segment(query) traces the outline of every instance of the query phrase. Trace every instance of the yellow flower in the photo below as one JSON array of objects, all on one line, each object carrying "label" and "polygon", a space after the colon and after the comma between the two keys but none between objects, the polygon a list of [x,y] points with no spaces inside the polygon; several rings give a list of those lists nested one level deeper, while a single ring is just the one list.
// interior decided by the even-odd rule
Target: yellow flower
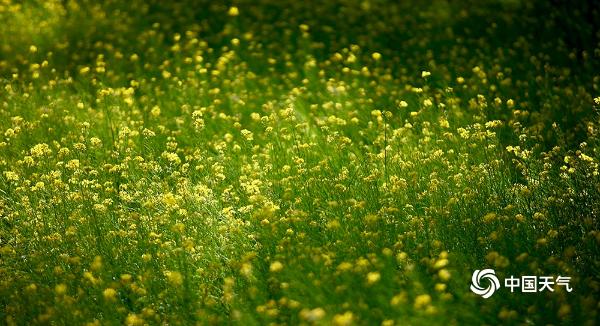
[{"label": "yellow flower", "polygon": [[281,262],[277,261],[271,263],[270,268],[269,267],[270,272],[274,272],[275,273],[280,272],[283,268],[283,264]]},{"label": "yellow flower", "polygon": [[148,262],[152,259],[152,255],[150,254],[142,254],[141,258],[146,262]]},{"label": "yellow flower", "polygon": [[18,174],[12,171],[6,171],[4,172],[5,178],[9,181],[18,181],[19,179],[19,178]]},{"label": "yellow flower", "polygon": [[145,322],[142,318],[137,315],[133,313],[131,313],[126,317],[125,322],[125,324],[128,326],[141,326],[145,324]]},{"label": "yellow flower", "polygon": [[451,277],[451,276],[450,272],[446,269],[441,269],[438,273],[438,275],[442,281],[448,281]]},{"label": "yellow flower", "polygon": [[117,291],[115,289],[111,288],[108,288],[103,291],[103,296],[106,301],[115,301],[117,295]]},{"label": "yellow flower", "polygon": [[591,157],[587,155],[582,153],[580,156],[580,157],[583,161],[592,162],[593,162],[594,159]]},{"label": "yellow flower", "polygon": [[39,190],[43,190],[45,189],[45,185],[44,182],[40,181],[36,182],[36,183],[34,187],[32,187],[33,192],[34,191]]},{"label": "yellow flower", "polygon": [[487,223],[494,221],[496,218],[496,214],[492,212],[491,213],[487,213],[483,218],[483,220],[486,224]]},{"label": "yellow flower", "polygon": [[370,285],[375,283],[379,281],[381,277],[380,273],[378,272],[369,272],[367,275],[367,283]]},{"label": "yellow flower", "polygon": [[168,271],[164,272],[164,274],[167,278],[167,279],[172,285],[177,286],[181,286],[183,283],[183,277],[181,273],[176,271]]},{"label": "yellow flower", "polygon": [[440,119],[439,122],[441,127],[444,128],[448,128],[450,127],[449,123],[447,119]]},{"label": "yellow flower", "polygon": [[183,232],[185,229],[185,224],[179,222],[175,224],[171,227],[171,230],[176,233],[183,233]]},{"label": "yellow flower", "polygon": [[431,296],[427,294],[421,294],[423,295],[418,295],[415,299],[414,306],[416,309],[420,309],[424,308],[430,304],[432,300]]},{"label": "yellow flower", "polygon": [[343,314],[336,314],[333,319],[333,324],[337,326],[342,326],[351,325],[353,322],[354,317],[352,312],[348,311]]},{"label": "yellow flower", "polygon": [[42,143],[34,146],[30,151],[31,155],[35,157],[41,157],[52,153],[51,149],[49,147],[46,143]]},{"label": "yellow flower", "polygon": [[250,277],[252,274],[252,266],[251,264],[246,262],[242,264],[240,270],[241,274],[245,276],[246,277]]},{"label": "yellow flower", "polygon": [[242,135],[246,140],[250,141],[254,139],[253,137],[253,133],[250,131],[246,129],[244,129],[240,131]]},{"label": "yellow flower", "polygon": [[72,160],[71,160],[66,164],[66,168],[73,170],[75,170],[79,168],[80,164],[79,160],[75,159]]},{"label": "yellow flower", "polygon": [[36,284],[32,283],[30,284],[24,289],[28,292],[34,292],[38,289],[37,288]]},{"label": "yellow flower", "polygon": [[435,270],[440,269],[448,265],[449,262],[448,259],[441,259],[437,260],[433,267]]},{"label": "yellow flower", "polygon": [[380,53],[376,52],[372,53],[372,58],[376,61],[380,60],[382,56]]},{"label": "yellow flower", "polygon": [[168,207],[171,208],[175,207],[177,204],[177,199],[175,195],[172,193],[170,192],[163,195],[162,198],[163,203]]},{"label": "yellow flower", "polygon": [[348,271],[348,270],[352,269],[353,265],[351,263],[347,262],[343,262],[339,264],[337,268],[340,272]]},{"label": "yellow flower", "polygon": [[99,138],[95,137],[91,137],[93,138],[90,138],[90,144],[94,147],[98,147],[100,146],[102,142]]},{"label": "yellow flower", "polygon": [[[155,106],[151,109],[150,113],[153,117],[157,117],[161,114],[161,110],[159,106]],[[164,77],[167,78],[169,77]],[[163,73],[164,75],[164,72]]]},{"label": "yellow flower", "polygon": [[228,15],[234,17],[239,15],[239,9],[235,6],[231,6],[233,7],[230,7],[228,11]]},{"label": "yellow flower", "polygon": [[316,322],[324,317],[326,314],[325,310],[321,308],[317,308],[309,310],[307,309],[302,309],[300,313],[300,317],[305,320],[309,322]]},{"label": "yellow flower", "polygon": [[442,283],[436,283],[435,286],[435,290],[439,292],[442,292],[446,290],[447,286],[446,284]]},{"label": "yellow flower", "polygon": [[67,285],[63,283],[62,283],[55,286],[55,293],[58,295],[64,295],[67,291]]},{"label": "yellow flower", "polygon": [[91,270],[95,271],[99,271],[102,267],[102,257],[100,256],[95,256],[94,260],[90,267]]},{"label": "yellow flower", "polygon": [[396,259],[398,262],[402,262],[406,260],[408,258],[408,254],[405,252],[401,252],[396,255]]}]

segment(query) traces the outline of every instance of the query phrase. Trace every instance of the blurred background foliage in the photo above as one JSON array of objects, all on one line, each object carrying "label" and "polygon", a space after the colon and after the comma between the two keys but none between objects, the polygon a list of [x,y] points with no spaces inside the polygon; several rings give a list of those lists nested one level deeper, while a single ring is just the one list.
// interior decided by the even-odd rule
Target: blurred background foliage
[{"label": "blurred background foliage", "polygon": [[[326,59],[328,55],[354,44],[383,54],[386,59],[382,64],[390,67],[393,74],[398,77],[409,67],[415,71],[437,65],[451,75],[462,75],[477,65],[495,65],[511,68],[513,83],[502,92],[517,99],[526,99],[532,112],[538,113],[545,129],[550,122],[561,121],[570,145],[581,141],[586,119],[595,114],[592,110],[582,112],[579,105],[542,97],[543,89],[572,84],[592,90],[593,75],[586,72],[599,70],[598,38],[600,17],[598,2],[594,0],[566,1],[557,0],[549,1],[496,0],[490,1],[397,1],[375,0],[353,1],[345,0],[325,1],[276,1],[270,0],[225,2],[203,1],[101,1],[28,1],[12,2],[5,0],[8,5],[0,6],[0,36],[2,40],[0,55],[0,74],[8,79],[14,73],[28,68],[30,63],[50,52],[53,66],[65,74],[74,75],[79,68],[94,62],[101,53],[110,61],[114,53],[138,53],[147,65],[147,70],[158,69],[164,53],[173,42],[172,35],[192,32],[213,48],[225,46],[233,35],[249,33],[274,58],[301,52],[295,50],[305,47],[295,26],[305,24],[311,27],[311,54],[318,59]],[[249,60],[249,69],[257,73],[272,74],[261,62]],[[227,15],[227,9],[233,5],[239,6],[241,14],[233,21]],[[544,64],[544,75],[531,81],[530,72],[537,69]],[[35,56],[25,51],[33,43],[40,49]],[[120,71],[133,73],[134,66],[121,64]],[[545,141],[548,148],[555,144],[550,135]],[[146,33],[157,33],[149,45]],[[128,82],[123,78],[115,78],[115,84]],[[280,72],[285,71],[285,66],[277,65]],[[549,104],[553,110],[544,109]]]}]

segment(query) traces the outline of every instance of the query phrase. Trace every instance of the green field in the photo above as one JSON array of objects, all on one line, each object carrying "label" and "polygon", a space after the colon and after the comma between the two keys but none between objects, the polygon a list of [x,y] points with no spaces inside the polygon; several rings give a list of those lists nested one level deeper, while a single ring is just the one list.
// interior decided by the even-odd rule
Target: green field
[{"label": "green field", "polygon": [[[227,324],[250,325],[409,325],[554,324],[593,325],[600,319],[600,10],[594,1],[386,1],[380,0],[290,1],[268,0],[211,1],[107,0],[29,1],[1,0],[0,13],[0,325],[184,325]],[[505,278],[546,275],[557,281],[551,290],[525,293],[505,287]],[[487,299],[470,291],[473,271],[492,268],[502,285]],[[570,277],[568,287],[557,277]],[[488,277],[479,285],[494,286]]]}]

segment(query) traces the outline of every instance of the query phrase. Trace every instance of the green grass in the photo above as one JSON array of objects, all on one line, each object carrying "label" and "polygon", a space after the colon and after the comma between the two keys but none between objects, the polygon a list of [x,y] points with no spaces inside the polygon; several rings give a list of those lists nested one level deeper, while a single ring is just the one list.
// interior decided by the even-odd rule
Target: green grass
[{"label": "green grass", "polygon": [[[584,1],[566,9],[539,1],[446,2],[380,1],[285,2],[267,1],[239,1],[230,4],[151,1],[29,1],[0,4],[0,124],[0,323],[9,325],[302,324],[335,325],[528,324],[595,324],[599,304],[600,184],[598,173],[600,141],[597,10]],[[526,275],[571,277],[573,292],[511,293],[505,287],[486,300],[468,290],[474,269],[494,268],[499,278]]]}]

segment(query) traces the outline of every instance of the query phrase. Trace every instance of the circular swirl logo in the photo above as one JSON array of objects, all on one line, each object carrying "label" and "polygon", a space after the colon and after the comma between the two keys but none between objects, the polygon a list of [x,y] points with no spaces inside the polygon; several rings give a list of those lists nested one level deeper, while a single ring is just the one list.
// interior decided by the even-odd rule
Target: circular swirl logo
[{"label": "circular swirl logo", "polygon": [[[500,283],[498,278],[497,278],[493,269],[485,269],[481,270],[474,270],[472,277],[472,283],[469,289],[474,293],[479,295],[486,299],[492,296],[496,290],[500,287]],[[481,280],[489,280],[489,285],[486,287],[482,287]]]}]

